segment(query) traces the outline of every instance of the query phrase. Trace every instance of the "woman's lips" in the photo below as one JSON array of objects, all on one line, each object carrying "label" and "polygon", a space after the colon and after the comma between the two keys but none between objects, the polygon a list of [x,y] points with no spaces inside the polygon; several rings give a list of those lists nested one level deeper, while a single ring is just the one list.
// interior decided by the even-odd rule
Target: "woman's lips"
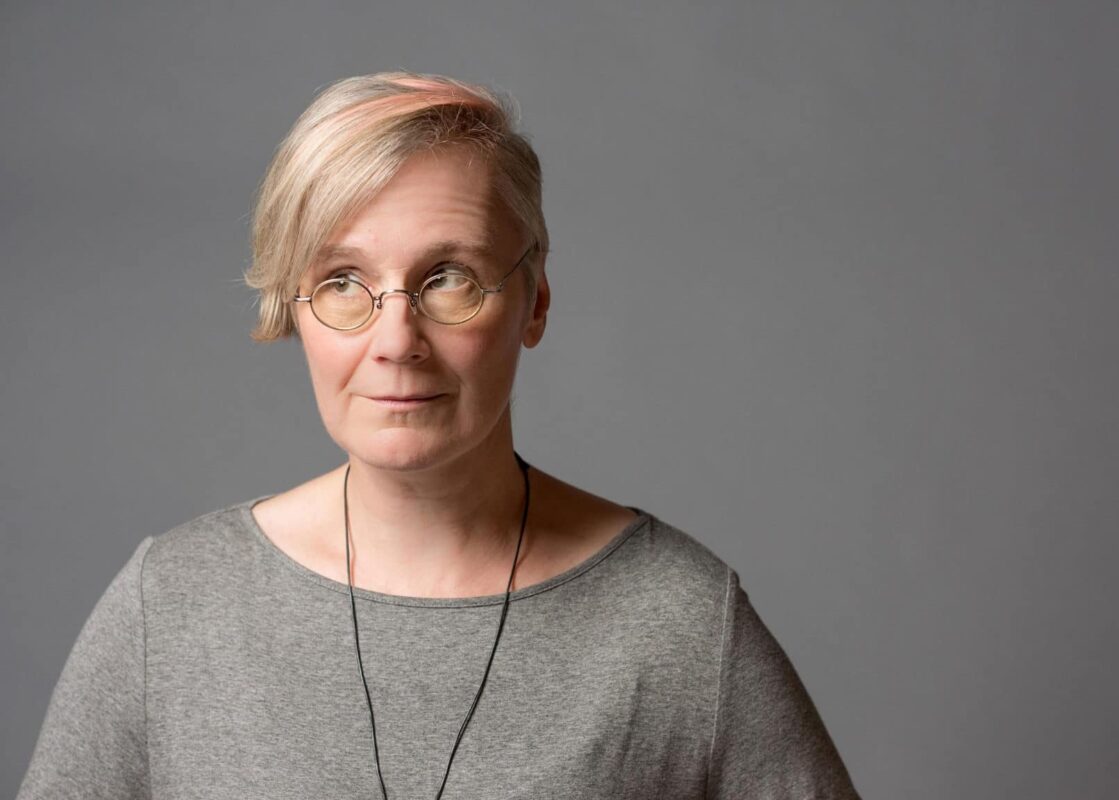
[{"label": "woman's lips", "polygon": [[429,395],[387,396],[368,397],[371,401],[384,408],[398,410],[406,410],[420,408],[433,403],[447,396],[443,394]]}]

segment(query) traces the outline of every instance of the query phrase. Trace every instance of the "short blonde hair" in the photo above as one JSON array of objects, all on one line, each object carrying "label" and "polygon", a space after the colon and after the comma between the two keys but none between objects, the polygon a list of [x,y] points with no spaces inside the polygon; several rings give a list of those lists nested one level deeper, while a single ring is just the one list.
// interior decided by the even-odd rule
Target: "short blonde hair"
[{"label": "short blonde hair", "polygon": [[498,194],[539,246],[529,273],[531,287],[548,248],[548,235],[543,215],[540,161],[526,138],[515,130],[516,112],[512,100],[483,87],[441,76],[401,72],[387,72],[338,80],[324,89],[301,115],[276,151],[260,186],[255,205],[252,236],[253,261],[243,278],[248,286],[259,291],[259,318],[251,338],[265,342],[297,334],[291,302],[302,276],[334,229],[370,200],[415,152],[458,143],[473,147],[495,164]]}]

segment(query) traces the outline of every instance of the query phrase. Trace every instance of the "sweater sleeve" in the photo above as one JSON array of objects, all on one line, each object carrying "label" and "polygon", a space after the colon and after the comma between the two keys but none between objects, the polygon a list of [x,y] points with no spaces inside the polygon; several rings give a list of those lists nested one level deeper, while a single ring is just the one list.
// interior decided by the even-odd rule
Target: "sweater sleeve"
[{"label": "sweater sleeve", "polygon": [[139,546],[105,591],[85,623],[69,655],[50,700],[44,722],[17,800],[44,798],[150,798],[145,711],[145,637],[141,577],[143,561],[153,537],[147,537]]},{"label": "sweater sleeve", "polygon": [[749,797],[768,800],[859,800],[849,776],[809,696],[786,655],[753,608],[734,571],[728,569],[720,677],[709,766],[707,798],[713,800]]}]

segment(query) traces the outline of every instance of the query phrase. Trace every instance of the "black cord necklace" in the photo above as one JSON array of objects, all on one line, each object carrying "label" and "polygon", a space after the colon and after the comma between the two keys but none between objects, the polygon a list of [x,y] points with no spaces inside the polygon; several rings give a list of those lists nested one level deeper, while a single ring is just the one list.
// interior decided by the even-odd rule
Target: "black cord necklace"
[{"label": "black cord necklace", "polygon": [[[485,687],[508,612],[512,584],[527,521],[530,499],[529,466],[518,454],[514,454],[523,476],[525,496],[518,540],[496,635],[480,685],[459,730],[450,754],[441,784],[436,795],[436,800],[441,799],[449,774],[451,764]],[[357,659],[369,711],[373,735],[374,753],[378,777],[383,798],[389,800],[381,771],[374,713],[368,685],[363,667],[359,640],[355,601],[353,591],[349,542],[350,532],[348,505],[348,479],[350,468],[347,464],[343,485],[345,530],[346,569],[354,631],[354,637]]]}]

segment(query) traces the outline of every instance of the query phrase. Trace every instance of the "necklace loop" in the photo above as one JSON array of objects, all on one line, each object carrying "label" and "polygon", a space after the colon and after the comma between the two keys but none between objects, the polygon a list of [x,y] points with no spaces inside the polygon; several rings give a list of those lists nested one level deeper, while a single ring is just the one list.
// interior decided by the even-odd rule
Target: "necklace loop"
[{"label": "necklace loop", "polygon": [[[516,566],[524,536],[530,504],[530,484],[528,476],[529,465],[514,451],[515,458],[522,473],[524,488],[524,501],[519,534],[496,635],[480,685],[460,727],[450,754],[440,787],[436,795],[436,800],[440,800],[447,782],[452,762],[485,687],[504,626],[508,610]],[[355,601],[353,591],[349,542],[350,534],[348,503],[348,479],[351,465],[347,465],[343,487],[345,535],[346,570],[354,632],[354,640],[358,664],[371,721],[376,769],[383,799],[389,800],[380,765],[375,719],[368,683],[364,671],[360,646]]]}]

